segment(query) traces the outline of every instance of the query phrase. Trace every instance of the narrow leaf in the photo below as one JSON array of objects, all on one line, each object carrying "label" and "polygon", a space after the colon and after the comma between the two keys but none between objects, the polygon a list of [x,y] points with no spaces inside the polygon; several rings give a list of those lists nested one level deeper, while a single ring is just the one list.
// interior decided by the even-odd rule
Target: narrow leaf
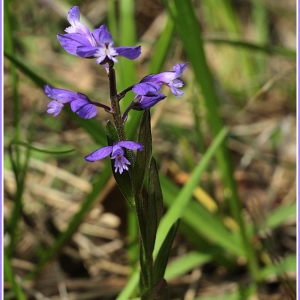
[{"label": "narrow leaf", "polygon": [[146,173],[146,170],[148,170],[149,165],[152,152],[152,141],[151,126],[150,111],[146,110],[143,114],[140,124],[138,138],[138,142],[144,146],[144,151],[138,151],[134,167],[133,174],[133,181],[135,192],[136,194],[141,193]]},{"label": "narrow leaf", "polygon": [[154,46],[155,48],[152,58],[150,62],[149,70],[148,74],[154,73],[158,73],[160,72],[163,65],[169,52],[172,39],[174,35],[174,30],[175,26],[173,20],[169,17],[171,16],[167,16],[167,18],[165,26],[159,38]]},{"label": "narrow leaf", "polygon": [[71,152],[75,151],[75,149],[72,149],[64,151],[53,151],[41,149],[31,146],[29,143],[21,141],[16,140],[12,140],[10,143],[9,147],[10,147],[15,144],[23,146],[29,149],[44,153],[52,154],[56,154],[58,155],[63,154],[67,154]]},{"label": "narrow leaf", "polygon": [[295,50],[288,48],[280,47],[266,44],[268,45],[249,42],[244,40],[239,39],[221,38],[220,38],[207,37],[203,40],[208,43],[221,44],[226,44],[235,47],[241,47],[253,52],[253,51],[257,51],[266,53],[272,55],[279,55],[284,56],[288,58],[295,59],[297,54]]},{"label": "narrow leaf", "polygon": [[156,259],[154,265],[154,271],[153,269],[154,275],[154,282],[156,282],[163,278],[169,257],[169,255],[178,227],[179,227],[180,219],[178,219],[173,225],[170,229],[159,251]]},{"label": "narrow leaf", "polygon": [[4,272],[5,280],[9,281],[11,287],[10,288],[13,292],[18,300],[25,300],[26,298],[25,294],[23,292],[21,287],[17,281],[16,281],[10,261],[6,251],[4,251],[3,262],[4,260]]},{"label": "narrow leaf", "polygon": [[[192,196],[192,193],[199,181],[195,183],[193,177],[201,178],[202,173],[207,167],[211,159],[218,149],[223,141],[228,131],[224,128],[218,135],[212,144],[203,156],[201,161],[197,167],[196,167],[190,180],[191,182],[190,184],[186,184],[186,186],[181,193],[179,193],[173,203],[176,207],[172,206],[164,216],[158,229],[155,247],[153,255],[155,258],[162,244],[165,239],[166,233],[174,222],[174,218],[182,216],[185,210],[185,206],[186,206],[190,199],[190,198],[187,199],[183,197],[187,195],[187,189]],[[117,298],[117,300],[124,300],[128,298],[134,290],[134,288],[138,283],[138,270],[130,279],[128,283],[124,289]],[[167,191],[167,187],[162,190]]]},{"label": "narrow leaf", "polygon": [[148,251],[147,247],[144,243],[145,239],[145,235],[143,240],[143,238],[140,239],[140,249],[139,247],[140,253],[140,264],[141,268],[140,275],[140,290],[142,294],[146,291],[151,289],[153,285],[153,263],[152,254]]},{"label": "narrow leaf", "polygon": [[192,251],[180,257],[168,264],[165,274],[165,278],[168,280],[171,280],[184,274],[190,271],[198,266],[200,266],[210,261],[214,258],[215,253],[203,253]]},{"label": "narrow leaf", "polygon": [[156,235],[159,222],[162,216],[163,210],[163,197],[159,179],[158,172],[155,160],[152,156],[149,170],[148,183],[148,196],[145,200],[144,206],[145,208],[146,232],[147,239],[146,241],[148,250],[152,254],[154,248]]}]

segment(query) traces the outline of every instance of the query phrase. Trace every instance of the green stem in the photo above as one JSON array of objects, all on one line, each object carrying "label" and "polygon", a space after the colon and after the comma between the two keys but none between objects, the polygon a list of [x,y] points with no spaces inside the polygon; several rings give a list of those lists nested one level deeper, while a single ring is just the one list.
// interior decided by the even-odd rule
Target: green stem
[{"label": "green stem", "polygon": [[[110,95],[110,99],[113,113],[112,113],[114,121],[115,126],[118,134],[119,140],[120,141],[126,141],[127,139],[121,113],[117,91],[116,84],[116,77],[114,67],[113,69],[114,63],[111,61],[108,62],[109,66],[109,71],[108,75],[109,77]],[[125,149],[126,154],[133,168],[134,162],[131,150],[129,150]]]},{"label": "green stem", "polygon": [[116,127],[120,141],[128,139],[126,137],[126,136],[123,124],[119,102],[118,97],[116,85],[116,78],[115,71],[113,67],[114,66],[113,62],[109,62],[109,73],[108,75],[109,77],[110,95],[111,107],[112,105],[114,123]]}]

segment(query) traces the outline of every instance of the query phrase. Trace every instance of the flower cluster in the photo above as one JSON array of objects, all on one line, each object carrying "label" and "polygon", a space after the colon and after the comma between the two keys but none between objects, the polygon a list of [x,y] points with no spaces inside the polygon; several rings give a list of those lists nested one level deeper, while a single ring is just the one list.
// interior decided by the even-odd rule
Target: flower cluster
[{"label": "flower cluster", "polygon": [[[139,57],[141,53],[141,46],[130,47],[126,46],[120,47],[114,47],[114,42],[110,33],[104,24],[91,32],[85,25],[80,22],[80,11],[78,7],[74,6],[68,11],[68,20],[71,26],[65,29],[66,34],[58,34],[57,37],[61,45],[69,53],[84,58],[96,58],[96,63],[103,65],[109,73],[109,67],[118,62],[116,56],[122,56],[132,60]],[[173,67],[173,71],[147,75],[138,83],[129,87],[116,96],[119,102],[131,89],[136,95],[133,100],[123,114],[122,121],[125,122],[130,110],[146,110],[150,108],[160,101],[166,98],[165,94],[161,93],[161,90],[164,85],[169,87],[173,95],[180,97],[184,93],[179,89],[184,86],[182,81],[178,79],[189,63],[185,63],[181,65],[177,64]],[[111,107],[91,100],[84,94],[56,88],[52,88],[46,84],[44,88],[45,94],[52,100],[48,105],[47,113],[57,116],[65,105],[70,105],[71,110],[81,118],[88,119],[95,117],[99,107],[110,113],[114,114],[115,112]],[[129,161],[126,157],[123,149],[143,151],[143,146],[138,143],[131,141],[119,141],[110,146],[102,147],[84,158],[88,161],[96,161],[104,158],[110,155],[114,161],[115,171],[122,174],[124,170],[128,170]]]}]

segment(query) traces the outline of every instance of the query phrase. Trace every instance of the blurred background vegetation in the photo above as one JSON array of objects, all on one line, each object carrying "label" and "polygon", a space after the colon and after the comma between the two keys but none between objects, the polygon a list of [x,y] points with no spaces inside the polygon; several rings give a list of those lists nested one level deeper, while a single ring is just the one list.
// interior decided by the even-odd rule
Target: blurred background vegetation
[{"label": "blurred background vegetation", "polygon": [[[93,100],[109,104],[108,80],[105,70],[95,62],[70,55],[59,44],[56,38],[68,25],[66,18],[70,6],[79,5],[81,12],[81,20],[92,29],[107,24],[117,46],[142,45],[142,56],[134,62],[120,58],[116,68],[119,91],[137,82],[147,74],[171,70],[175,64],[188,61],[189,65],[183,75],[185,93],[179,100],[171,94],[152,109],[153,150],[159,166],[166,210],[170,217],[182,217],[179,232],[174,244],[166,276],[169,283],[171,299],[295,299],[296,265],[296,176],[296,2],[292,0],[224,0],[220,1],[100,0],[75,1],[33,0],[4,0],[4,46],[5,50],[4,73],[4,151],[5,287],[5,299],[117,299],[128,299],[136,294],[135,284],[127,284],[138,256],[136,244],[136,223],[111,174],[109,159],[88,164],[83,157],[106,143],[105,125],[109,116],[101,110],[95,119],[87,121],[79,119],[66,108],[55,118],[46,113],[49,100],[43,92],[44,83],[83,93]],[[205,154],[222,129],[228,132],[226,140],[219,144],[212,159]],[[134,111],[127,123],[128,136],[135,139],[140,113]],[[122,110],[130,103],[134,94],[130,92],[122,102]],[[53,154],[46,151],[64,152],[72,149],[76,151]]]}]

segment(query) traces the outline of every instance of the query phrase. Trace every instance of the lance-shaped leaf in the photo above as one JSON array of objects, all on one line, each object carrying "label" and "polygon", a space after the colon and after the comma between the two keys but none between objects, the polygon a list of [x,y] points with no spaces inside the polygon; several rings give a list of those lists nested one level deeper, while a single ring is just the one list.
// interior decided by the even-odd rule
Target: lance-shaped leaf
[{"label": "lance-shaped leaf", "polygon": [[[114,172],[114,163],[112,160],[112,168],[114,176],[115,179],[123,195],[130,205],[134,207],[135,205],[134,195],[133,190],[131,177],[130,176],[131,167],[129,164],[129,170],[128,172],[126,171],[121,174],[118,173],[120,172]],[[107,123],[106,130],[108,145],[110,146],[114,144],[115,142],[119,141],[119,139],[116,128],[115,127],[109,120]]]},{"label": "lance-shaped leaf", "polygon": [[140,287],[141,291],[148,290],[153,286],[153,256],[152,256],[155,243],[157,228],[163,212],[163,200],[161,188],[158,175],[158,171],[156,165],[155,160],[152,156],[150,165],[148,169],[148,179],[147,194],[144,198],[140,192],[136,197],[136,209],[138,217],[141,237],[140,244],[140,258],[141,270]]},{"label": "lance-shaped leaf", "polygon": [[140,289],[142,292],[146,290],[150,293],[154,292],[153,287],[154,283],[153,270],[153,251],[155,243],[157,228],[163,212],[163,198],[157,169],[155,159],[151,156],[151,162],[148,171],[147,178],[148,176],[147,194],[144,198],[141,193],[136,195],[136,209],[138,217],[141,237],[140,244],[140,260],[141,268]]},{"label": "lance-shaped leaf", "polygon": [[[141,231],[140,242],[140,248],[139,246],[140,254],[140,264],[141,268],[140,275],[139,287],[141,294],[144,294],[147,290],[149,291],[153,285],[153,262],[152,253],[149,252],[146,245],[145,245],[143,241],[144,241],[142,232]],[[148,298],[151,299],[153,298]]]},{"label": "lance-shaped leaf", "polygon": [[136,161],[134,166],[133,173],[133,183],[136,195],[137,194],[141,193],[147,169],[148,169],[152,153],[152,143],[151,124],[150,111],[146,110],[143,114],[140,124],[138,136],[138,142],[144,146],[144,151],[137,153]]},{"label": "lance-shaped leaf", "polygon": [[180,219],[178,219],[173,225],[170,229],[158,253],[156,260],[155,260],[153,272],[154,282],[157,282],[164,277],[164,275],[167,264],[169,258],[169,254],[178,228],[179,227]]},{"label": "lance-shaped leaf", "polygon": [[156,235],[159,222],[162,216],[163,210],[163,197],[159,179],[158,172],[155,160],[152,156],[149,170],[148,181],[148,194],[144,201],[144,205],[146,225],[146,246],[149,252],[152,254],[154,248]]}]

